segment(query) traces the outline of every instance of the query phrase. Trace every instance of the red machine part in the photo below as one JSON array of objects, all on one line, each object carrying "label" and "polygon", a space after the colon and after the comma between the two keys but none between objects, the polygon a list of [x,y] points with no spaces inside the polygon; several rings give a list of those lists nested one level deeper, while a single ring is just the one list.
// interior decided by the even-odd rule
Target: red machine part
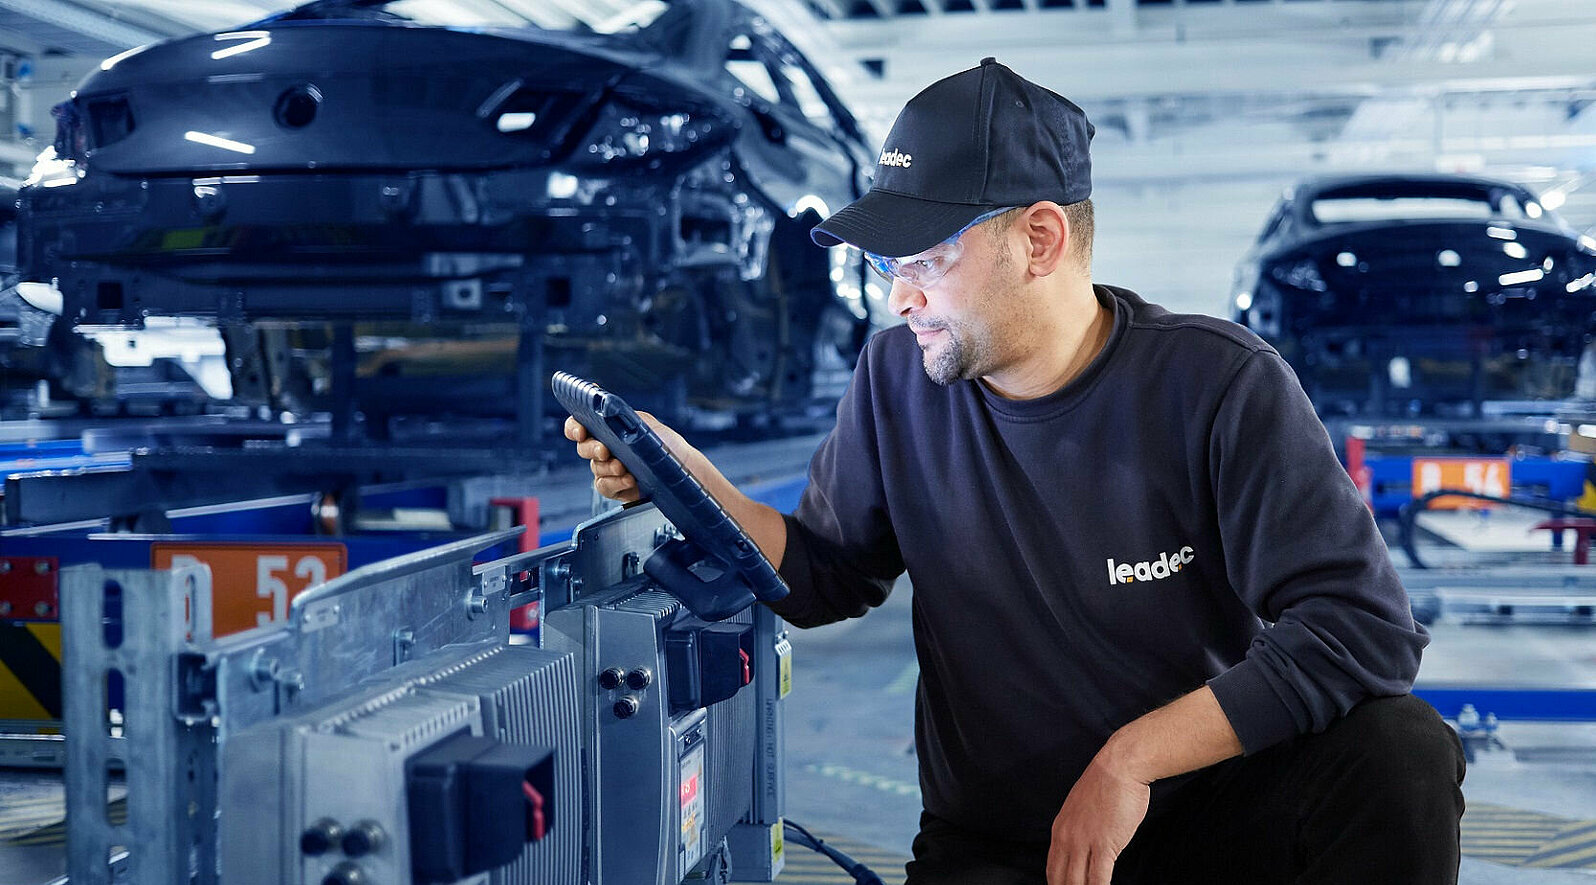
[{"label": "red machine part", "polygon": [[[519,552],[529,552],[540,547],[540,533],[539,529],[540,513],[538,497],[522,497],[500,497],[490,499],[489,506],[495,508],[505,508],[511,511],[511,526],[525,526],[526,530],[519,539]],[[518,633],[527,633],[537,630],[540,624],[540,603],[532,602],[511,611],[511,630]],[[530,574],[522,573],[521,581],[530,580]]]},{"label": "red machine part", "polygon": [[530,782],[523,780],[522,785],[523,794],[527,801],[527,841],[541,841],[547,834],[547,821],[544,796]]},{"label": "red machine part", "polygon": [[1346,469],[1367,505],[1372,509],[1372,470],[1365,462],[1365,439],[1350,436],[1345,439]]},{"label": "red machine part", "polygon": [[520,538],[519,545],[520,552],[529,552],[540,547],[540,537],[539,522],[540,518],[539,499],[531,496],[525,497],[500,497],[490,499],[489,506],[496,508],[508,508],[511,512],[510,526],[525,526],[527,529]]},{"label": "red machine part", "polygon": [[0,618],[23,621],[59,621],[59,592],[58,588],[59,560],[55,557],[31,557],[9,556],[0,558]]}]

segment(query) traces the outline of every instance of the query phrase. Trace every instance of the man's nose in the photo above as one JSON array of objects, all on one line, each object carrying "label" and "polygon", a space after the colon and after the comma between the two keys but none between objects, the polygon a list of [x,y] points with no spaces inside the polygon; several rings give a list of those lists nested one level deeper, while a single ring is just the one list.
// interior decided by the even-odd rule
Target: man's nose
[{"label": "man's nose", "polygon": [[926,303],[923,291],[899,278],[894,278],[889,295],[888,304],[889,308],[895,315],[906,316],[912,311],[922,308]]}]

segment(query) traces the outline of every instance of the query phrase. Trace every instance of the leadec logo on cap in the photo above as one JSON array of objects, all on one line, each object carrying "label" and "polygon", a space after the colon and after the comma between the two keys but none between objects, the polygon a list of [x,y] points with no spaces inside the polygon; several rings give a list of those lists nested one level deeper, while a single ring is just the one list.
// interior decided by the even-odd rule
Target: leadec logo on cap
[{"label": "leadec logo on cap", "polygon": [[912,162],[912,155],[893,150],[882,153],[878,161],[879,165],[905,168],[909,168]]}]

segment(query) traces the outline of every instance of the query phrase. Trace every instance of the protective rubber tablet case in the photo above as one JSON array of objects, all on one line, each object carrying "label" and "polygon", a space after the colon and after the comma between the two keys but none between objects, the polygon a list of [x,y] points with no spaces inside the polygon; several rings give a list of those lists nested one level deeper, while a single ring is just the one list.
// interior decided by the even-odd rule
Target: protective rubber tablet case
[{"label": "protective rubber tablet case", "polygon": [[784,598],[790,591],[773,566],[739,525],[666,448],[659,436],[619,397],[593,383],[562,371],[553,375],[552,390],[557,400],[620,460],[637,479],[643,496],[652,501],[686,538],[674,540],[657,549],[645,565],[645,570],[701,619],[720,620],[744,609],[756,599],[774,601]]}]

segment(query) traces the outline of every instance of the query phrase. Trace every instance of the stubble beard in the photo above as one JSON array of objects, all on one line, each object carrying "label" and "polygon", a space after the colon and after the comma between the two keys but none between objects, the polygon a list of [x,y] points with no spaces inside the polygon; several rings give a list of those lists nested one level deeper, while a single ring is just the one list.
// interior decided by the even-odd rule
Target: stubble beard
[{"label": "stubble beard", "polygon": [[[968,322],[956,322],[938,319],[930,323],[915,324],[919,330],[937,329],[945,331],[945,339],[928,346],[922,345],[924,370],[931,381],[945,387],[957,380],[974,380],[991,373],[996,367],[994,332],[990,326],[980,327]],[[974,314],[995,317],[997,307],[1011,300],[1000,288],[1012,266],[1012,255],[1005,246],[996,251],[991,284],[979,294],[972,305]]]},{"label": "stubble beard", "polygon": [[929,379],[941,386],[946,386],[957,380],[969,380],[984,374],[976,370],[971,351],[977,348],[966,348],[960,334],[963,330],[947,325],[936,326],[946,333],[946,338],[938,344],[923,350],[923,367]]}]

